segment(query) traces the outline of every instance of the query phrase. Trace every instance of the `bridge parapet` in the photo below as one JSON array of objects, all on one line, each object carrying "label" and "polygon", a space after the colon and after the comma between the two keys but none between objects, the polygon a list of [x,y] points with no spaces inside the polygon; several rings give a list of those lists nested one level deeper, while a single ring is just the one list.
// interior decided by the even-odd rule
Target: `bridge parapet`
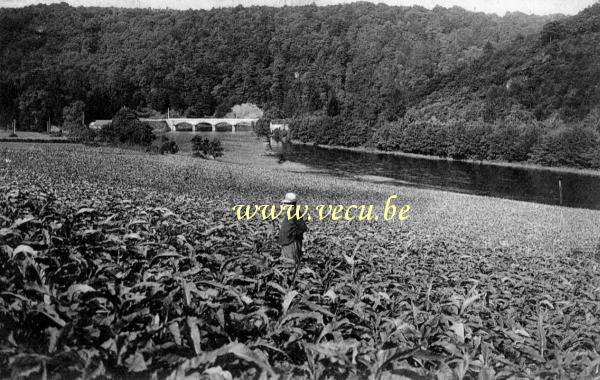
[{"label": "bridge parapet", "polygon": [[168,126],[172,131],[176,131],[176,127],[178,124],[185,123],[191,124],[193,128],[193,131],[196,131],[196,126],[199,124],[208,124],[212,126],[212,131],[215,132],[217,124],[228,124],[232,125],[232,132],[235,132],[235,126],[239,124],[252,124],[258,121],[258,119],[252,118],[169,118],[167,119],[140,119],[143,121],[165,121]]}]

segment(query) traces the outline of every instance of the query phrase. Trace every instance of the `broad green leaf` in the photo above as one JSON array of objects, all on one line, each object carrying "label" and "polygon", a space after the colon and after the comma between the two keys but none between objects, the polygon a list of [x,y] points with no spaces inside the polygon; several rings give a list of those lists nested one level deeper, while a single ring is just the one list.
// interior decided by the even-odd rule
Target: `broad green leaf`
[{"label": "broad green leaf", "polygon": [[299,294],[297,291],[293,290],[288,292],[287,293],[284,298],[282,304],[282,313],[284,316],[287,312],[294,298]]}]

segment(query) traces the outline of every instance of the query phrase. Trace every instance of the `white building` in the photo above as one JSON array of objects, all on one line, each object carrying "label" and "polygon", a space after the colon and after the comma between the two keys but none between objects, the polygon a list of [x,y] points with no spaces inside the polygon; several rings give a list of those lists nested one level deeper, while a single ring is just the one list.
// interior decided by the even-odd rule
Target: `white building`
[{"label": "white building", "polygon": [[289,124],[285,123],[285,121],[283,120],[272,120],[270,123],[270,131],[272,132],[276,129],[280,129],[282,130],[289,131]]},{"label": "white building", "polygon": [[101,129],[112,122],[112,120],[95,120],[89,124],[89,128],[95,130],[99,130]]}]

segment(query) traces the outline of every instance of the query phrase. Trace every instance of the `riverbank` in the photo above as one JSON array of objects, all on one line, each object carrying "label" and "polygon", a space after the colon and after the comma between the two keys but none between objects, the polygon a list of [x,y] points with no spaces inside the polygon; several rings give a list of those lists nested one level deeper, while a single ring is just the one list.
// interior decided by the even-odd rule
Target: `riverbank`
[{"label": "riverbank", "polygon": [[303,142],[299,140],[291,140],[292,144],[311,146],[318,146],[319,148],[341,150],[361,153],[380,154],[396,156],[433,160],[470,163],[474,164],[489,165],[504,167],[519,168],[535,170],[543,170],[561,173],[568,173],[600,176],[600,170],[563,167],[556,167],[544,166],[536,164],[523,162],[508,162],[488,160],[474,160],[470,159],[462,160],[458,160],[448,157],[401,152],[402,151],[384,151],[373,148],[365,147],[348,147],[336,145],[316,145],[311,142]]}]

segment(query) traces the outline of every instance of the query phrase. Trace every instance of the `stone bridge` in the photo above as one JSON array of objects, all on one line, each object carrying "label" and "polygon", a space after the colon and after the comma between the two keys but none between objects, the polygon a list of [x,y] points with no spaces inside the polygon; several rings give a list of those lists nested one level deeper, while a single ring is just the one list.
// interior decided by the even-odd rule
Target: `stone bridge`
[{"label": "stone bridge", "polygon": [[232,129],[232,133],[236,131],[236,126],[241,125],[252,126],[259,119],[247,118],[170,118],[166,119],[139,119],[142,121],[164,121],[172,131],[176,131],[179,124],[188,124],[192,126],[192,130],[196,131],[198,125],[203,124],[212,126],[212,131],[215,132],[217,125],[224,124],[231,125]]}]

